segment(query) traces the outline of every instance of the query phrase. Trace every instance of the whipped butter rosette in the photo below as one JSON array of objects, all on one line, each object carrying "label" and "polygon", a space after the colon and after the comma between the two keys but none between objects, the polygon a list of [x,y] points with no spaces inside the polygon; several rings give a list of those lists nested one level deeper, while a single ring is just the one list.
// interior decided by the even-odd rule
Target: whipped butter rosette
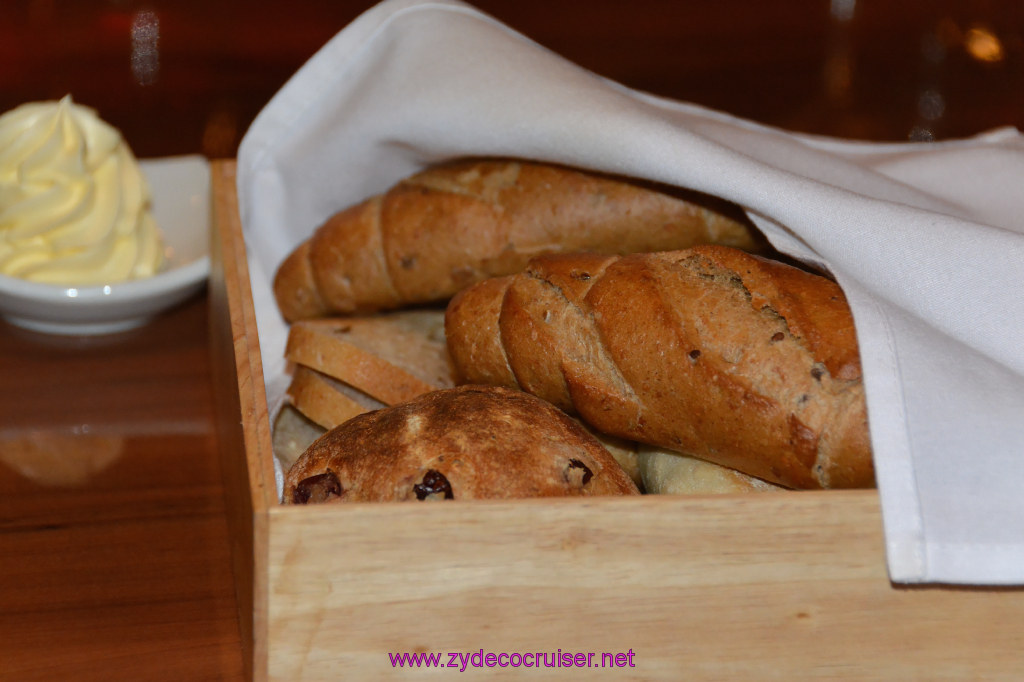
[{"label": "whipped butter rosette", "polygon": [[150,276],[159,270],[164,261],[162,238],[150,210],[150,190],[135,158],[119,131],[99,118],[94,110],[74,103],[69,95],[58,101],[26,103],[0,116],[0,274],[32,281],[71,286],[103,285]]}]

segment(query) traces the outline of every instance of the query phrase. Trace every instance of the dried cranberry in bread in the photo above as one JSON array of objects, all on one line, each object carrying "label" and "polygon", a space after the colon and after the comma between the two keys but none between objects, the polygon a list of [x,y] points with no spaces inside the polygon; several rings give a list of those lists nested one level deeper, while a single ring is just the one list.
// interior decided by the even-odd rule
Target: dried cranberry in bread
[{"label": "dried cranberry in bread", "polygon": [[274,293],[283,316],[290,321],[328,315],[364,313],[448,299],[453,293],[483,278],[519,272],[533,255],[584,250],[614,253],[676,249],[710,241],[753,250],[765,242],[736,207],[707,196],[540,163],[503,160],[469,160],[433,167],[402,181],[385,193],[336,213],[282,263],[274,278]]},{"label": "dried cranberry in bread", "polygon": [[701,246],[681,251],[623,256],[563,255],[536,258],[524,273],[480,284],[455,296],[447,310],[446,333],[452,358],[465,381],[519,387],[581,417],[587,424],[605,433],[693,455],[787,487],[802,488],[872,486],[873,472],[861,369],[851,313],[840,288],[830,279],[722,246]]},{"label": "dried cranberry in bread", "polygon": [[465,386],[429,393],[405,403],[355,417],[316,440],[289,470],[285,478],[284,502],[291,505],[318,502],[393,501],[639,494],[636,486],[606,450],[572,419],[546,402],[526,393],[498,387]]}]

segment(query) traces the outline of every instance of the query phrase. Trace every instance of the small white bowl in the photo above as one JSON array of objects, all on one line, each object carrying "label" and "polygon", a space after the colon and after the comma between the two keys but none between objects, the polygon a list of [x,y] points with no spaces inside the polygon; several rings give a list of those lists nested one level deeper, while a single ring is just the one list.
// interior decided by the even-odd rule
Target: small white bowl
[{"label": "small white bowl", "polygon": [[151,187],[154,217],[162,232],[167,250],[167,263],[164,270],[151,277],[104,286],[74,287],[38,283],[0,275],[0,313],[8,322],[32,330],[55,334],[88,335],[115,333],[140,326],[157,314],[193,295],[205,285],[209,272],[209,239],[211,212],[209,163],[204,157],[191,155],[139,161]]}]

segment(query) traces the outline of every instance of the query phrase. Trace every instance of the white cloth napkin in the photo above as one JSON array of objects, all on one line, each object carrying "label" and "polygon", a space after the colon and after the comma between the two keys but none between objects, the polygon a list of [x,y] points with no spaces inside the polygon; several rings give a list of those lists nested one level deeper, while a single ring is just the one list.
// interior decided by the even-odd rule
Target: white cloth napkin
[{"label": "white cloth napkin", "polygon": [[779,249],[830,269],[845,290],[854,313],[861,349],[891,580],[898,582],[1024,584],[1024,139],[1016,129],[1000,129],[966,140],[927,144],[868,144],[796,135],[698,107],[633,91],[579,68],[473,8],[452,0],[390,0],[377,5],[339,33],[292,78],[260,114],[240,145],[238,176],[241,214],[247,241],[269,402],[277,403],[286,382],[283,352],[286,330],[272,299],[269,281],[281,260],[331,214],[370,195],[430,163],[465,155],[521,156],[647,178],[718,195],[743,206]]}]

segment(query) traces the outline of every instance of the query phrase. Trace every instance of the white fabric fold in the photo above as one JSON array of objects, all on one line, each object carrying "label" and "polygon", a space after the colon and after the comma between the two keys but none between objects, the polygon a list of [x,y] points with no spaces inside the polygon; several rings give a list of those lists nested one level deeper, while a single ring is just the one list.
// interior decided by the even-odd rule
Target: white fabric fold
[{"label": "white fabric fold", "polygon": [[885,528],[889,572],[893,581],[1024,585],[1024,209],[1024,139],[1016,129],[998,129],[964,140],[925,144],[860,143],[790,133],[706,109],[637,92],[577,67],[477,10],[456,1],[389,0],[372,8],[332,39],[270,101],[245,136],[239,151],[238,190],[249,257],[269,401],[276,405],[287,380],[282,356],[287,329],[276,310],[270,287],[272,275],[285,256],[334,212],[376,193],[429,164],[456,157],[501,155],[531,158],[656,180],[720,196],[742,206],[778,249],[830,269],[846,292],[854,313],[867,388],[869,418]]}]

